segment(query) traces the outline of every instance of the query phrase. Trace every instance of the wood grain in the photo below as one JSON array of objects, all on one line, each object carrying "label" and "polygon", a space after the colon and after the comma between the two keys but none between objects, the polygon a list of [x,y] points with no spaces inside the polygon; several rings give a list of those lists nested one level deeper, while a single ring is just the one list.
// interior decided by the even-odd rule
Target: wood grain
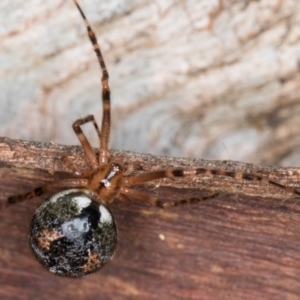
[{"label": "wood grain", "polygon": [[[221,194],[217,198],[191,206],[181,207],[170,210],[162,210],[134,200],[130,205],[115,202],[110,206],[115,216],[119,231],[119,242],[115,257],[99,273],[79,280],[69,280],[55,276],[42,269],[32,255],[27,242],[27,231],[32,216],[36,208],[44,199],[36,199],[1,210],[0,235],[0,299],[7,299],[112,299],[299,299],[300,291],[299,275],[300,263],[300,234],[298,228],[300,210],[298,201],[277,188],[250,182],[239,182],[219,176],[191,179],[164,181],[143,188],[144,192],[156,194],[165,199],[182,198],[211,193],[218,190]],[[24,192],[50,181],[57,180],[66,175],[59,159],[62,153],[76,159],[77,166],[84,166],[86,162],[80,147],[74,146],[64,146],[50,143],[27,142],[0,138],[0,182],[1,194],[0,203],[3,203],[8,195]],[[160,157],[146,154],[118,151],[112,151],[114,159],[127,162],[138,161],[146,171],[171,166],[206,166],[225,167],[231,170],[248,169],[257,170],[291,186],[299,186],[299,180],[295,174],[300,170],[253,165],[230,161],[213,161]]]}]

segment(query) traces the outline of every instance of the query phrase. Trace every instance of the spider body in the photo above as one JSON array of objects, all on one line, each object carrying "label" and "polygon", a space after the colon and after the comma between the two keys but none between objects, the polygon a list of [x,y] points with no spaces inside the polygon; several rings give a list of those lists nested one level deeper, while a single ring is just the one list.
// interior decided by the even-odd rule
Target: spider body
[{"label": "spider body", "polygon": [[[71,125],[81,144],[89,165],[88,169],[78,170],[70,159],[66,156],[61,157],[62,164],[73,174],[59,181],[48,184],[21,195],[10,196],[7,200],[7,204],[10,205],[36,197],[48,192],[59,191],[49,198],[37,209],[30,226],[29,239],[30,246],[41,265],[55,274],[67,277],[80,277],[97,271],[107,263],[115,252],[117,241],[117,231],[115,221],[107,206],[111,202],[115,200],[127,200],[131,198],[139,200],[164,209],[190,203],[194,204],[198,202],[216,197],[219,193],[214,193],[203,197],[169,201],[165,201],[136,190],[134,186],[155,180],[165,178],[203,176],[201,175],[224,176],[237,180],[262,181],[293,192],[299,196],[299,191],[281,185],[260,174],[238,171],[227,171],[222,169],[198,168],[180,169],[172,168],[164,170],[134,174],[130,174],[130,166],[124,166],[111,158],[108,148],[111,118],[110,113],[110,89],[108,83],[108,72],[95,35],[76,0],[73,0],[85,22],[89,38],[96,54],[102,73],[102,100],[103,108],[102,125],[100,130],[92,114],[77,120]],[[92,123],[100,140],[100,147],[95,153],[80,126],[87,123]]]},{"label": "spider body", "polygon": [[29,243],[36,257],[40,264],[51,272],[66,277],[82,277],[98,270],[109,261],[115,251],[117,243],[117,231],[114,219],[110,211],[103,203],[95,202],[93,195],[88,189],[70,189],[55,194],[45,201],[36,211],[32,220],[29,232]]},{"label": "spider body", "polygon": [[105,199],[105,202],[109,203],[113,201],[120,193],[122,185],[123,177],[123,166],[118,163],[113,163],[107,164],[101,166],[94,171],[91,175],[89,179],[89,184],[88,186],[90,190],[96,193],[100,199]]},{"label": "spider body", "polygon": [[48,198],[36,211],[31,223],[29,234],[29,243],[37,259],[43,267],[47,269],[51,272],[64,277],[81,277],[97,271],[110,260],[115,251],[117,243],[117,230],[114,218],[105,204],[113,201],[119,194],[121,189],[123,177],[123,166],[118,163],[110,163],[108,164],[102,164],[90,173],[87,179],[87,189],[71,189],[62,191]]}]

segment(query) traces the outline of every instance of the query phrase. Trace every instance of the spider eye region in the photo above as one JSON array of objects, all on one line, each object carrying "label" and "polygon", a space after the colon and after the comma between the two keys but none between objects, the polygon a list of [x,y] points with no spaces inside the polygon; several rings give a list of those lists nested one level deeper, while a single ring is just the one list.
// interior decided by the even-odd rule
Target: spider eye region
[{"label": "spider eye region", "polygon": [[29,243],[36,257],[40,264],[51,272],[64,277],[81,277],[95,272],[103,267],[112,257],[116,249],[117,241],[117,230],[113,215],[107,207],[94,201],[88,190],[80,189],[71,189],[55,194],[45,201],[36,211],[31,223],[29,234]]}]

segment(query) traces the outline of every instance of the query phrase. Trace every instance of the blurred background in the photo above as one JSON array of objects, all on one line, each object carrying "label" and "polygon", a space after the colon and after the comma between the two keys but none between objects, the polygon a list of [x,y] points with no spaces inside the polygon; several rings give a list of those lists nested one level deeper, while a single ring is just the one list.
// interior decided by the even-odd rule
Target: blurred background
[{"label": "blurred background", "polygon": [[[282,166],[300,166],[300,0],[262,0],[258,1],[242,0],[158,0],[154,1],[138,0],[78,0],[98,38],[109,71],[112,94],[112,125],[111,148],[162,155],[215,159],[228,159]],[[100,124],[102,113],[100,75],[99,66],[86,33],[86,28],[72,0],[58,0],[0,0],[0,135],[12,138],[69,144],[79,144],[70,124],[78,118],[93,113]],[[98,141],[92,126],[86,126],[85,131],[96,148]]]}]

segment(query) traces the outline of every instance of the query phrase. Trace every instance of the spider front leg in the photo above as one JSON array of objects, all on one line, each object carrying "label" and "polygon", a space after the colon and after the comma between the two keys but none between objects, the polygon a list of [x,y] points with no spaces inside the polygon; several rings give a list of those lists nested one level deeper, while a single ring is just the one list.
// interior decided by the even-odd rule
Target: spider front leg
[{"label": "spider front leg", "polygon": [[121,195],[123,195],[134,198],[135,199],[144,201],[152,205],[157,206],[164,209],[175,207],[181,205],[191,204],[195,204],[199,202],[217,197],[220,194],[216,193],[208,196],[196,198],[183,199],[179,200],[171,201],[165,200],[161,200],[136,190],[126,188],[122,188],[121,191]]},{"label": "spider front leg", "polygon": [[99,156],[99,162],[103,164],[108,163],[109,159],[108,145],[109,141],[111,121],[111,115],[110,92],[109,83],[108,85],[109,76],[104,60],[103,56],[100,49],[96,36],[93,31],[86,17],[78,4],[76,0],[74,2],[78,9],[81,15],[84,20],[87,30],[89,38],[92,44],[98,60],[102,73],[101,84],[102,82],[102,95],[103,113],[102,122],[100,143]]},{"label": "spider front leg", "polygon": [[42,187],[36,188],[33,190],[24,194],[12,196],[10,196],[7,200],[6,206],[28,200],[41,195],[49,191],[61,189],[78,188],[84,188],[88,186],[88,180],[86,179],[67,179],[57,182],[51,183]]},{"label": "spider front leg", "polygon": [[[92,148],[88,140],[82,130],[80,126],[81,126],[89,122],[92,122],[97,132],[99,139],[101,139],[101,134],[98,127],[93,115],[88,115],[87,117],[79,119],[74,122],[72,126],[74,131],[78,138],[89,161],[93,169],[97,168],[99,165],[97,157]],[[70,163],[69,166],[71,166]]]},{"label": "spider front leg", "polygon": [[280,188],[297,196],[299,196],[300,192],[294,188],[285,186],[273,181],[267,177],[263,176],[252,171],[251,173],[247,172],[239,171],[229,171],[221,169],[199,168],[193,169],[172,169],[161,171],[156,171],[137,175],[129,176],[125,177],[124,184],[126,187],[130,187],[134,185],[143,183],[158,179],[167,178],[178,177],[182,177],[204,175],[223,176],[232,178],[238,181],[244,180],[249,181],[260,181]]},{"label": "spider front leg", "polygon": [[181,177],[189,177],[201,175],[213,175],[230,177],[239,180],[244,179],[242,180],[261,181],[265,181],[273,183],[267,179],[266,179],[259,175],[246,173],[239,171],[228,171],[220,169],[200,168],[196,168],[194,169],[169,169],[161,171],[157,171],[146,173],[141,174],[133,176],[128,176],[126,179],[126,185],[129,186],[146,182],[158,179],[166,178]]}]

